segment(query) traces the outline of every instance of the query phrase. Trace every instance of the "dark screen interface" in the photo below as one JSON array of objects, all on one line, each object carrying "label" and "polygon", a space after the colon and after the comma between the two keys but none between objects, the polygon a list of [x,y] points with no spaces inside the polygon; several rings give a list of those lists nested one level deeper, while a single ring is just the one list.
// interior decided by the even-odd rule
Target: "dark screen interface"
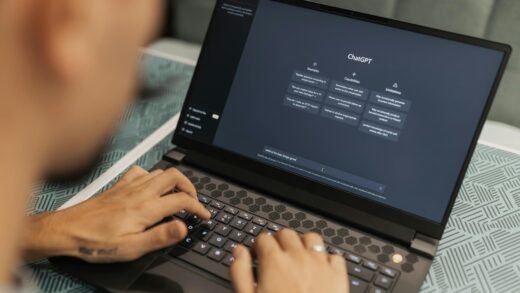
[{"label": "dark screen interface", "polygon": [[201,69],[194,78],[188,104],[188,112],[179,125],[181,135],[254,159],[263,163],[436,222],[441,222],[503,58],[502,52],[364,21],[267,0],[243,1],[222,1],[218,4],[214,22],[206,44],[206,52],[199,61]]}]

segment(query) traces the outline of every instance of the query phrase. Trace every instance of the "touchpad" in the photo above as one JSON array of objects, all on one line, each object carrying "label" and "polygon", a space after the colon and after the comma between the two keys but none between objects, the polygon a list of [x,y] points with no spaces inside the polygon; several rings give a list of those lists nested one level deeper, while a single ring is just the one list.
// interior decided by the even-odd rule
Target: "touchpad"
[{"label": "touchpad", "polygon": [[199,292],[226,293],[233,292],[230,285],[218,278],[185,264],[181,261],[173,261],[169,259],[161,257],[154,262],[154,264],[132,284],[127,292],[167,292],[171,293],[190,292]]}]

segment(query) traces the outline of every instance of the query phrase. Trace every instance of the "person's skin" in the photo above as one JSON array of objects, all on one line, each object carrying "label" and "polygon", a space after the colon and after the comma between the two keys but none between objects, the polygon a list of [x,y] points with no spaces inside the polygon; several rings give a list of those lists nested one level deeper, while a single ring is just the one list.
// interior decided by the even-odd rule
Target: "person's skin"
[{"label": "person's skin", "polygon": [[[24,211],[31,194],[31,187],[47,176],[68,173],[89,164],[115,129],[136,88],[139,53],[139,49],[153,38],[159,26],[161,0],[0,0],[0,132],[2,136],[0,147],[0,285],[9,285],[20,262],[53,256],[74,256],[93,263],[130,261],[154,250],[173,245],[183,239],[187,232],[186,226],[178,221],[159,223],[164,217],[185,209],[206,220],[210,213],[196,200],[196,190],[186,177],[174,169],[149,173],[135,166],[113,188],[91,200],[67,210],[26,217]],[[293,232],[285,230],[274,237],[263,235],[259,238],[255,250],[258,260],[258,286],[254,288],[250,253],[243,247],[235,251],[236,261],[230,272],[237,292],[348,292],[344,260],[311,250],[312,243],[322,243],[319,236],[310,234],[301,238]],[[305,276],[303,286],[301,276]]]},{"label": "person's skin", "polygon": [[252,262],[252,257],[249,251],[243,246],[238,246],[233,253],[235,260],[231,267],[231,274],[235,291],[241,293],[283,293],[287,292],[310,293],[322,292],[333,293],[344,293],[349,292],[347,276],[346,261],[342,256],[313,251],[312,247],[316,245],[324,245],[322,238],[318,234],[308,233],[301,237],[295,232],[291,230],[283,229],[274,236],[266,234],[259,235],[256,240],[254,250],[258,263],[256,286],[254,276],[251,270]]},{"label": "person's skin", "polygon": [[[33,216],[29,222],[23,242],[24,257],[25,261],[54,256],[71,256],[95,263],[119,262],[134,260],[150,252],[176,244],[186,237],[187,231],[186,225],[178,220],[154,226],[166,217],[183,209],[206,220],[210,218],[210,213],[198,202],[195,188],[189,180],[176,169],[158,170],[150,173],[138,167],[133,167],[115,186],[97,198],[85,202],[75,207],[61,211]],[[180,192],[172,193],[173,188]]]},{"label": "person's skin", "polygon": [[[19,244],[20,240],[43,235],[42,239],[34,239],[29,243],[42,243],[49,238],[62,237],[47,230],[29,237],[21,234],[27,229],[23,221],[34,222],[40,217],[24,220],[24,211],[32,186],[47,175],[66,173],[89,163],[103,145],[108,136],[115,128],[136,87],[139,52],[138,48],[150,40],[154,35],[159,25],[161,2],[156,0],[73,0],[1,0],[0,6],[0,131],[2,138],[0,145],[0,225],[2,232],[0,239],[0,282],[5,283],[11,281],[12,271],[19,261],[20,252],[17,247],[26,247],[27,243]],[[125,222],[130,221],[128,217],[119,220]],[[106,222],[111,217],[107,211]],[[90,236],[101,238],[101,234]]]}]

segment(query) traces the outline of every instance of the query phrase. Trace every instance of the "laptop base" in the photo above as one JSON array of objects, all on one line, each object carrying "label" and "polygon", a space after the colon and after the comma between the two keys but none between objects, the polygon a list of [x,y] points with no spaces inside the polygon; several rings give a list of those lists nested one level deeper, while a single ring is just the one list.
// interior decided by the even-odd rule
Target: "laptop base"
[{"label": "laptop base", "polygon": [[[301,233],[313,231],[321,234],[327,244],[329,253],[339,253],[346,257],[350,272],[351,292],[418,292],[431,264],[432,260],[411,252],[405,247],[354,228],[343,225],[264,195],[245,188],[240,185],[207,173],[199,169],[182,164],[174,166],[171,162],[162,161],[153,169],[175,167],[182,171],[195,185],[199,193],[199,198],[213,213],[213,225],[205,239],[192,238],[189,244],[185,241],[170,249],[151,255],[131,264],[107,265],[93,265],[69,259],[58,259],[52,262],[64,271],[111,292],[231,292],[226,258],[231,254],[225,248],[227,242],[236,241],[229,239],[231,232],[225,236],[216,231],[226,225],[232,232],[238,229],[230,225],[235,218],[246,221],[243,231],[247,237],[254,236],[244,229],[255,221],[263,232],[269,232],[270,225],[289,228]],[[195,247],[198,241],[205,241],[210,248],[203,253]],[[216,260],[209,252],[219,248],[226,255]],[[390,281],[388,288],[379,287],[381,277]],[[226,224],[220,217],[224,214],[236,216]],[[212,242],[216,236],[223,238],[224,243],[220,244]],[[174,217],[187,221],[188,215],[176,214]],[[127,267],[123,271],[113,266]],[[243,245],[251,246],[252,242],[247,245],[245,237]],[[248,215],[239,217],[242,213]],[[353,288],[356,284],[361,287]]]}]

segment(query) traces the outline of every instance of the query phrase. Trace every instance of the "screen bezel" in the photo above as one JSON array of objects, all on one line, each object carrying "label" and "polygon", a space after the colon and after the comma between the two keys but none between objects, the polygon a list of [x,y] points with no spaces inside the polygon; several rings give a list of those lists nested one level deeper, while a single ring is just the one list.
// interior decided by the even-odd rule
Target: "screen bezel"
[{"label": "screen bezel", "polygon": [[[172,140],[173,144],[181,148],[221,159],[239,168],[243,168],[259,174],[269,174],[269,177],[286,182],[290,182],[298,188],[320,194],[328,194],[327,198],[340,204],[376,215],[381,218],[407,227],[425,235],[438,239],[442,236],[457,195],[462,185],[464,177],[470,162],[487,115],[490,109],[511,53],[512,48],[508,45],[421,26],[366,14],[310,2],[295,0],[258,0],[262,1],[274,1],[342,16],[423,34],[499,51],[504,54],[501,64],[469,147],[452,193],[445,213],[441,222],[436,222],[363,197],[347,191],[337,189],[315,181],[282,170],[218,147],[200,142],[181,135],[178,127],[175,132]],[[187,114],[192,89],[202,68],[198,64],[195,69],[192,81],[181,113],[181,117]],[[200,57],[205,56],[207,43],[215,29],[214,23],[216,20],[214,11]],[[315,201],[298,198],[302,205],[317,205]],[[218,0],[215,7],[219,7],[223,0]]]}]

